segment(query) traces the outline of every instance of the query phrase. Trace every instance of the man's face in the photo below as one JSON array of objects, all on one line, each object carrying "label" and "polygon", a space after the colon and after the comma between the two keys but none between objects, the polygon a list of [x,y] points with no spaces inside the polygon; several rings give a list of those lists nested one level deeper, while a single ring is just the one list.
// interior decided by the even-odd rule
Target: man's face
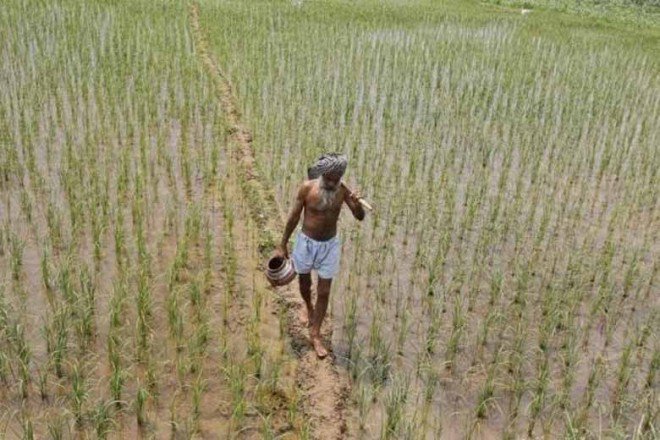
[{"label": "man's face", "polygon": [[326,173],[324,174],[323,175],[323,181],[322,183],[324,188],[330,190],[335,190],[338,186],[341,179],[341,175],[337,173]]}]

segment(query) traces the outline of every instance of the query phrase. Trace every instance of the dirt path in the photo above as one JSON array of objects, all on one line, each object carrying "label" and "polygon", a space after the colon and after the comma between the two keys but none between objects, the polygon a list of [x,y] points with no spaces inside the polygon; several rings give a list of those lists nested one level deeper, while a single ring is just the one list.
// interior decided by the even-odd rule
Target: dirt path
[{"label": "dirt path", "polygon": [[[238,171],[235,178],[250,209],[250,215],[259,230],[258,245],[262,261],[266,259],[283,228],[283,213],[279,211],[272,192],[268,191],[257,173],[252,145],[252,135],[242,122],[230,81],[210,52],[206,38],[201,28],[199,18],[199,4],[190,4],[190,20],[197,54],[213,81],[216,94],[230,128],[231,161]],[[348,382],[345,375],[340,374],[330,357],[325,360],[319,360],[309,345],[307,328],[300,322],[299,311],[303,304],[293,284],[272,293],[278,295],[278,303],[287,313],[288,333],[292,347],[298,358],[296,369],[296,381],[302,397],[302,409],[311,427],[312,438],[325,439],[346,438],[346,404],[348,396]],[[326,346],[330,347],[331,339],[331,326],[327,322],[323,327]],[[252,269],[261,272],[263,268],[257,262]],[[244,254],[250,250],[239,249]],[[250,255],[244,255],[249,262]]]}]

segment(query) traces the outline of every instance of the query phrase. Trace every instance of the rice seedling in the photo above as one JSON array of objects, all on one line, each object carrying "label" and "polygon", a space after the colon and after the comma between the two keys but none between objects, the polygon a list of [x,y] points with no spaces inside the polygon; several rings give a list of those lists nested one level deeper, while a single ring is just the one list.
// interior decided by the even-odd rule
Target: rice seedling
[{"label": "rice seedling", "polygon": [[375,386],[383,385],[390,378],[391,362],[391,355],[389,343],[384,339],[382,331],[382,324],[380,320],[377,316],[378,311],[376,309],[371,325],[370,338],[369,342],[370,348],[369,361],[370,375],[371,379]]},{"label": "rice seedling", "polygon": [[381,434],[381,438],[397,438],[399,430],[404,417],[404,410],[408,394],[409,383],[407,378],[398,376],[396,376],[386,398],[385,406],[386,410],[386,421],[383,426],[383,430]]},{"label": "rice seedling", "polygon": [[229,364],[223,372],[226,380],[230,388],[232,400],[231,404],[232,410],[231,418],[233,426],[232,430],[239,430],[243,423],[247,406],[244,393],[246,385],[246,377],[244,367],[239,364]]},{"label": "rice seedling", "polygon": [[23,256],[25,244],[22,239],[12,232],[9,236],[9,255],[10,267],[12,278],[16,281],[18,281],[21,275],[23,264]]},{"label": "rice seedling", "polygon": [[112,430],[114,422],[111,411],[114,403],[101,401],[97,403],[92,416],[92,421],[97,438],[102,439],[106,439]]},{"label": "rice seedling", "polygon": [[148,421],[146,411],[147,402],[150,396],[146,388],[139,386],[136,395],[134,404],[137,424],[140,428],[144,428]]},{"label": "rice seedling", "polygon": [[482,419],[487,417],[488,408],[492,406],[495,393],[495,380],[501,354],[501,350],[497,349],[488,367],[486,374],[486,378],[478,396],[476,410],[476,417]]},{"label": "rice seedling", "polygon": [[71,394],[70,392],[71,410],[75,420],[76,428],[81,429],[85,421],[86,410],[85,408],[86,402],[89,396],[87,379],[81,365],[77,364],[72,364],[71,371]]},{"label": "rice seedling", "polygon": [[24,413],[21,417],[22,431],[22,438],[28,440],[34,440],[34,428],[32,420],[29,415]]},{"label": "rice seedling", "polygon": [[205,387],[205,381],[200,373],[193,383],[192,388],[192,407],[193,429],[194,431],[198,431],[199,427],[199,420],[201,413],[201,401],[202,397]]}]

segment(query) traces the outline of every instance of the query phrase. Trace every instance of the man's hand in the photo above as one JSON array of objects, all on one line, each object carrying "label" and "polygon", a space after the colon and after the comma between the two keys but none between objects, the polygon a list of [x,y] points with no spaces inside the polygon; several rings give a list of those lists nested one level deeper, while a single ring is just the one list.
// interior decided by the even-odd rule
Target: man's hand
[{"label": "man's hand", "polygon": [[344,199],[347,204],[351,210],[355,218],[362,222],[366,214],[363,207],[361,203],[361,196],[358,190],[350,192],[349,193],[349,189],[345,194]]},{"label": "man's hand", "polygon": [[360,194],[359,190],[354,190],[356,191],[351,192],[349,196],[353,202],[357,204],[361,202],[358,201],[363,197]]},{"label": "man's hand", "polygon": [[281,244],[277,246],[275,251],[275,255],[283,257],[287,259],[289,258],[288,246],[285,244],[283,245]]}]

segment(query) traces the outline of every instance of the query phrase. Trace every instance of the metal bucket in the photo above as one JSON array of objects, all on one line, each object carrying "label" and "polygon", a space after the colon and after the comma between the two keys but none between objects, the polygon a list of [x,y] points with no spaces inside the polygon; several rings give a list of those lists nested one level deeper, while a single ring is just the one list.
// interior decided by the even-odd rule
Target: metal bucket
[{"label": "metal bucket", "polygon": [[290,283],[295,277],[296,273],[291,260],[280,256],[274,256],[268,261],[267,268],[265,272],[268,280],[273,287],[283,286]]}]

